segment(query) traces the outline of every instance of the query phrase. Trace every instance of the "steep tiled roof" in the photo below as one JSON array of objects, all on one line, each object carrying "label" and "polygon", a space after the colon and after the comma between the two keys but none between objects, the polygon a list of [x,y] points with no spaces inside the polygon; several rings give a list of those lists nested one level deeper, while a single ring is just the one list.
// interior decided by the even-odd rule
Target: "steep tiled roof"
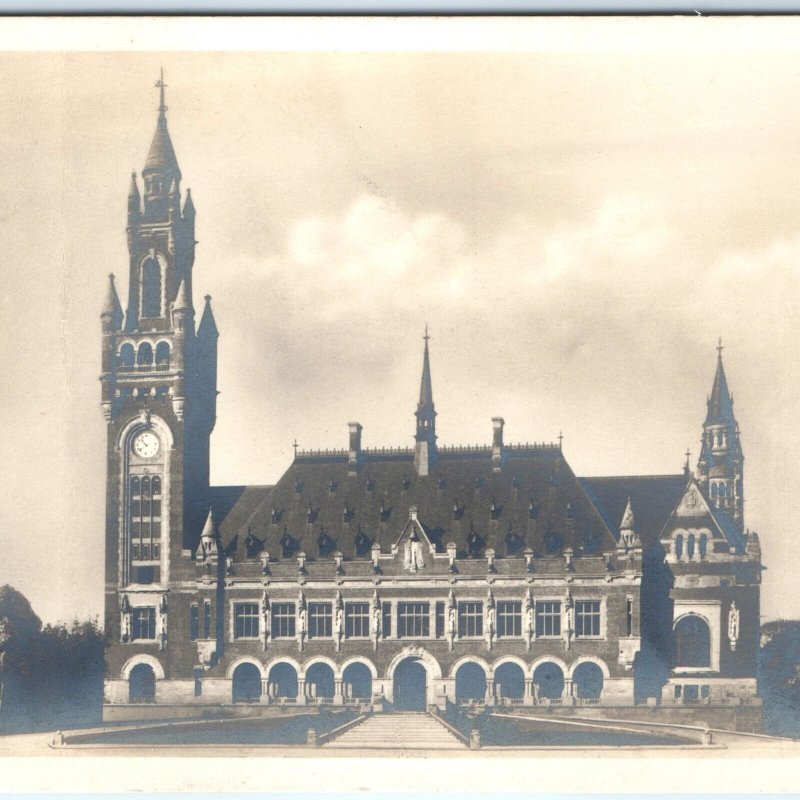
[{"label": "steep tiled roof", "polygon": [[256,511],[269,497],[274,487],[268,486],[221,486],[211,488],[210,492],[213,514],[221,537],[224,542],[228,542],[240,531],[247,532],[247,527]]},{"label": "steep tiled roof", "polygon": [[579,478],[580,482],[612,531],[618,531],[629,497],[635,518],[635,526],[645,548],[659,541],[659,536],[663,527],[678,503],[689,479],[682,474],[674,475],[646,476],[602,477]]},{"label": "steep tiled roof", "polygon": [[[480,537],[481,552],[493,547],[499,559],[531,547],[536,555],[556,554],[571,546],[577,555],[586,552],[600,553],[615,548],[615,540],[556,445],[507,448],[502,471],[492,471],[491,448],[441,450],[429,476],[416,476],[412,451],[364,451],[358,472],[350,476],[346,452],[299,456],[248,518],[236,511],[237,530],[231,510],[221,526],[224,545],[229,551],[237,532],[236,561],[246,558],[243,543],[249,529],[273,558],[281,558],[288,535],[292,552],[305,551],[310,559],[326,555],[340,550],[346,559],[369,558],[371,545],[376,541],[385,555],[397,541],[408,521],[410,506],[416,506],[420,523],[439,553],[444,551],[448,542],[455,541],[459,558],[468,555],[471,531]],[[509,531],[518,537],[510,547],[507,539]],[[244,502],[244,495],[235,502],[234,509]]]}]

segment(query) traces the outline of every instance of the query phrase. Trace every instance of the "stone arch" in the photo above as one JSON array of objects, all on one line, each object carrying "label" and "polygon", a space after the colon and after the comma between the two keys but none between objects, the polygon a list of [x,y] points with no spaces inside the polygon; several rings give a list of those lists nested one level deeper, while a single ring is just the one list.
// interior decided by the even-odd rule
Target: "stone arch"
[{"label": "stone arch", "polygon": [[592,656],[581,656],[573,661],[570,665],[568,670],[564,673],[567,678],[572,679],[575,671],[582,663],[592,663],[599,667],[602,672],[604,679],[610,679],[610,671],[607,665],[602,659]]},{"label": "stone arch", "polygon": [[450,670],[449,677],[454,680],[459,669],[467,663],[474,663],[481,667],[488,679],[492,673],[492,669],[486,661],[479,656],[471,655],[465,655],[457,660],[452,666]]},{"label": "stone arch", "polygon": [[556,656],[550,656],[546,655],[536,659],[531,665],[528,677],[532,677],[538,667],[545,663],[552,663],[561,668],[562,672],[566,678],[569,673],[569,667],[564,661]]},{"label": "stone arch", "polygon": [[301,671],[298,674],[301,679],[305,679],[308,669],[318,663],[322,663],[325,664],[331,668],[336,679],[341,678],[341,674],[338,666],[335,661],[325,656],[320,655],[309,658],[306,662],[303,663]]},{"label": "stone arch", "polygon": [[370,660],[365,657],[359,656],[354,656],[341,663],[340,668],[340,675],[343,676],[346,669],[353,664],[359,663],[367,667],[373,679],[378,679],[378,672],[376,667]]},{"label": "stone arch", "polygon": [[528,666],[521,658],[514,656],[506,656],[498,659],[492,664],[493,677],[498,697],[519,699],[524,697],[526,680],[528,676]]},{"label": "stone arch", "polygon": [[268,662],[264,671],[266,678],[268,695],[272,698],[296,698],[299,691],[299,676],[301,672],[301,665],[289,656],[275,658]]},{"label": "stone arch", "polygon": [[285,663],[293,667],[297,673],[298,677],[302,676],[303,670],[301,664],[290,656],[279,656],[272,659],[265,665],[264,674],[268,677],[270,671],[273,667],[283,663]]},{"label": "stone arch", "polygon": [[520,657],[512,655],[507,655],[499,658],[494,661],[491,666],[491,675],[493,675],[497,669],[505,664],[510,663],[515,664],[521,668],[526,678],[529,678],[531,673],[527,663]]},{"label": "stone arch", "polygon": [[129,680],[131,670],[136,666],[140,664],[144,664],[150,666],[153,670],[156,680],[161,680],[165,679],[165,672],[159,660],[150,654],[137,654],[126,661],[122,668],[121,673],[122,680]]},{"label": "stone arch", "polygon": [[164,420],[155,415],[151,415],[146,419],[140,415],[133,419],[121,429],[117,437],[116,444],[116,449],[120,449],[128,444],[135,434],[142,430],[152,426],[162,436],[164,445],[166,450],[170,450],[174,448],[174,440],[171,429]]},{"label": "stone arch", "polygon": [[386,670],[386,679],[393,679],[395,670],[399,664],[407,658],[415,658],[420,660],[429,672],[430,679],[438,680],[442,678],[442,673],[440,665],[434,656],[422,647],[414,646],[409,646],[395,654],[389,663]]},{"label": "stone arch", "polygon": [[226,671],[226,678],[231,679],[233,678],[233,674],[238,666],[242,664],[247,663],[254,665],[259,671],[261,673],[262,679],[266,679],[267,673],[264,668],[264,665],[256,659],[248,656],[243,656],[232,662],[228,667]]},{"label": "stone arch", "polygon": [[674,665],[678,668],[710,668],[712,664],[712,630],[710,621],[703,615],[693,611],[681,615],[675,620],[673,627]]}]

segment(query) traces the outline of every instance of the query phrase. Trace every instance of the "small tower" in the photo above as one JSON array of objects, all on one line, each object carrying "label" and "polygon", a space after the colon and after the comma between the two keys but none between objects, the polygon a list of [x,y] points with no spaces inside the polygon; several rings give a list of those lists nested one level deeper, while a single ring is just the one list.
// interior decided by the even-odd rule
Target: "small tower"
[{"label": "small tower", "polygon": [[703,427],[700,456],[697,467],[697,479],[715,508],[725,511],[743,530],[743,456],[738,425],[733,412],[733,399],[729,391],[722,360],[722,344],[719,340],[717,367],[711,394],[708,400],[707,415]]},{"label": "small tower", "polygon": [[423,366],[418,406],[415,414],[416,418],[415,453],[414,463],[417,474],[421,476],[427,476],[436,459],[436,442],[435,423],[436,413],[433,400],[429,354],[429,339],[428,330],[426,325],[424,339],[424,349]]}]

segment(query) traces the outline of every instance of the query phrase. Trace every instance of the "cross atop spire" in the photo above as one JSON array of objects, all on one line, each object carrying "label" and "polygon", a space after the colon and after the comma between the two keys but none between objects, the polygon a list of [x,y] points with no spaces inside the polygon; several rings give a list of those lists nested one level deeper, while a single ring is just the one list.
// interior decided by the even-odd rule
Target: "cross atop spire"
[{"label": "cross atop spire", "polygon": [[426,322],[425,329],[425,333],[423,337],[426,343],[427,345],[427,343],[430,338],[428,331],[428,325]]},{"label": "cross atop spire", "polygon": [[165,93],[164,91],[167,85],[164,83],[163,66],[160,70],[160,76],[155,85],[155,87],[160,89],[159,117],[163,117],[168,108],[165,104]]},{"label": "cross atop spire", "polygon": [[718,360],[720,360],[721,362],[722,356],[722,352],[724,348],[722,344],[722,340],[719,336],[717,349],[718,355]]}]

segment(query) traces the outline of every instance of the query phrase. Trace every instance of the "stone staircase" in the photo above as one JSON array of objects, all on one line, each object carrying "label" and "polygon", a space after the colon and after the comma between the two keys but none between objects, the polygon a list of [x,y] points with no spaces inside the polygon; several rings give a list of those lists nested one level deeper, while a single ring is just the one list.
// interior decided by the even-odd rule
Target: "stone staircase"
[{"label": "stone staircase", "polygon": [[465,745],[441,722],[427,712],[391,712],[374,714],[362,722],[348,729],[328,742],[322,747],[337,748],[362,749],[421,750],[454,750],[465,749]]}]

